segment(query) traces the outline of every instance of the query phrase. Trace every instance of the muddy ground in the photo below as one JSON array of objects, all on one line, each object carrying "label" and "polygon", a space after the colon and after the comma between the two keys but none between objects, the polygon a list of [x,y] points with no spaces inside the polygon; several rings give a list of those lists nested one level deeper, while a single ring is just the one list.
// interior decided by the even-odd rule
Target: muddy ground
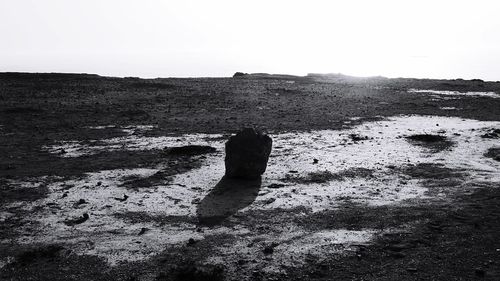
[{"label": "muddy ground", "polygon": [[[307,77],[254,75],[235,78],[163,79],[112,78],[91,75],[1,73],[0,78],[0,280],[500,280],[500,83],[475,80],[358,79],[349,77],[312,75]],[[224,143],[230,134],[253,125],[273,137],[273,148],[267,171],[259,181],[241,181],[224,178]],[[195,149],[177,148],[196,144]]]}]

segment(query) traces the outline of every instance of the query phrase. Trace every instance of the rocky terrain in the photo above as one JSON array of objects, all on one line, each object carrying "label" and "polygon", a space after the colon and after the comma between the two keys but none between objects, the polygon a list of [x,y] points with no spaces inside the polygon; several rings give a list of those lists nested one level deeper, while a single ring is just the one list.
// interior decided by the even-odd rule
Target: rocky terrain
[{"label": "rocky terrain", "polygon": [[[149,79],[104,77],[86,74],[54,74],[0,73],[0,280],[499,280],[500,274],[500,83],[471,80],[388,79],[383,77],[359,78],[335,74],[298,76],[241,73],[232,78]],[[272,137],[272,149],[265,173],[256,179],[233,179],[224,177],[225,142],[244,127],[255,127]]]}]

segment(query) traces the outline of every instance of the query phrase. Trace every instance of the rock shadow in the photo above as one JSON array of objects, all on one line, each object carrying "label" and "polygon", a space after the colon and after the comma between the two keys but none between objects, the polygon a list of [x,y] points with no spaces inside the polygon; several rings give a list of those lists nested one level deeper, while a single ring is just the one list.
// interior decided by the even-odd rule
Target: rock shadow
[{"label": "rock shadow", "polygon": [[205,196],[197,207],[197,217],[200,225],[209,226],[214,226],[222,223],[225,219],[253,203],[257,196],[261,186],[261,177],[251,180],[231,178],[224,176],[210,192],[210,193]]}]

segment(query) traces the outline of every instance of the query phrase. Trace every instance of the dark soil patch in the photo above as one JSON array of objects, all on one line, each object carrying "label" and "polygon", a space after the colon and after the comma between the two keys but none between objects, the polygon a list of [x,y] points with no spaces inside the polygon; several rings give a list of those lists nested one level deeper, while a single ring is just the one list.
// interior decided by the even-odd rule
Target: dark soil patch
[{"label": "dark soil patch", "polygon": [[[243,280],[234,276],[231,278],[226,272],[224,264],[216,265],[203,262],[204,259],[209,257],[213,253],[215,245],[224,245],[235,241],[234,236],[225,234],[207,235],[204,239],[196,241],[192,239],[183,246],[179,246],[167,247],[164,252],[160,253],[156,258],[155,264],[150,266],[156,271],[156,276],[157,280],[166,280],[170,281],[191,280]],[[228,260],[224,262],[228,264],[238,262]]]},{"label": "dark soil patch", "polygon": [[450,192],[449,188],[455,188],[460,186],[464,183],[464,179],[467,175],[466,171],[462,170],[454,169],[449,168],[441,164],[427,163],[420,163],[416,165],[409,165],[403,168],[402,168],[401,172],[413,178],[419,179],[421,180],[420,184],[424,185],[425,187],[429,188],[429,193],[434,194],[440,192]]},{"label": "dark soil patch", "polygon": [[44,111],[44,110],[40,108],[28,107],[14,107],[10,108],[7,108],[2,111],[9,114],[26,114],[39,113],[43,113]]},{"label": "dark soil patch", "polygon": [[500,129],[489,129],[485,134],[481,135],[482,138],[493,139],[495,139],[500,138]]},{"label": "dark soil patch", "polygon": [[194,265],[195,261],[191,261],[179,266],[175,267],[168,272],[161,273],[157,276],[156,280],[161,281],[221,281],[226,280],[224,277],[224,269],[219,266],[201,265],[196,266]]},{"label": "dark soil patch", "polygon": [[137,122],[138,121],[144,122],[150,120],[151,117],[149,113],[142,109],[134,108],[132,109],[127,109],[123,111],[120,112],[120,115],[124,118],[125,118],[129,121]]},{"label": "dark soil patch", "polygon": [[[0,242],[0,258],[7,256],[13,256],[19,254],[19,250],[18,249],[13,252],[9,253],[8,249],[11,244],[9,239],[15,239],[22,235],[26,235],[26,231],[19,228],[19,226],[25,225],[29,223],[31,227],[35,228],[38,227],[38,223],[33,221],[27,222],[27,218],[29,219],[38,210],[23,210],[22,208],[14,207],[9,208],[4,208],[2,211],[12,214],[3,218],[0,222],[0,235],[4,242]],[[3,247],[7,245],[7,249]]]},{"label": "dark soil patch", "polygon": [[417,221],[429,218],[431,215],[429,211],[429,206],[414,206],[410,207],[392,206],[382,206],[372,207],[351,203],[346,203],[333,210],[328,210],[312,213],[308,213],[302,217],[298,216],[293,219],[294,223],[312,231],[316,231],[338,229],[344,229],[358,231],[365,229],[372,229],[381,230],[401,227],[402,225],[415,223]]},{"label": "dark soil patch", "polygon": [[49,245],[27,250],[18,255],[15,261],[0,269],[0,280],[18,281],[31,280],[51,280],[56,281],[75,280],[133,280],[134,273],[132,267],[120,267],[116,269],[110,269],[107,264],[103,259],[93,256],[79,255],[71,254],[70,250],[63,248],[59,245]]},{"label": "dark soil patch", "polygon": [[317,172],[313,172],[309,173],[305,176],[296,176],[291,174],[287,174],[285,178],[282,179],[283,181],[288,182],[292,182],[304,184],[321,183],[326,183],[335,179],[336,179],[336,175],[329,171],[319,171]]},{"label": "dark soil patch", "polygon": [[[476,192],[472,195],[460,197],[454,206],[446,205],[426,206],[426,208],[408,209],[404,212],[400,212],[400,216],[392,218],[402,222],[406,221],[405,216],[414,216],[414,226],[407,231],[391,233],[381,236],[372,245],[359,247],[356,252],[351,255],[328,259],[323,261],[311,260],[304,267],[296,268],[288,268],[288,275],[290,280],[480,280],[498,280],[500,276],[500,242],[497,238],[500,228],[498,221],[500,217],[500,190],[496,188],[487,188]],[[379,216],[379,220],[392,220],[391,217]],[[333,214],[332,219],[336,220]],[[372,217],[377,220],[376,216]]]},{"label": "dark soil patch", "polygon": [[165,153],[172,155],[186,155],[190,156],[197,155],[212,153],[216,152],[216,149],[212,147],[208,146],[198,145],[188,145],[186,146],[185,146],[165,148]]},{"label": "dark soil patch", "polygon": [[125,221],[135,224],[137,223],[152,222],[156,223],[160,225],[173,224],[193,223],[194,224],[199,221],[194,217],[186,216],[172,216],[152,215],[145,212],[126,212],[124,213],[115,213],[114,216]]},{"label": "dark soil patch", "polygon": [[28,187],[18,187],[14,184],[11,184],[7,181],[1,178],[0,179],[0,204],[5,204],[15,202],[29,202],[37,200],[43,198],[47,195],[48,189],[46,185],[42,184],[41,186],[32,188]]},{"label": "dark soil patch", "polygon": [[291,182],[304,184],[321,183],[326,183],[334,180],[338,181],[342,181],[347,179],[360,178],[369,178],[373,176],[373,170],[364,168],[351,168],[337,173],[333,173],[329,171],[321,171],[308,173],[306,176],[298,176],[291,174],[287,174],[282,180],[286,182]]},{"label": "dark soil patch", "polygon": [[[0,177],[15,178],[32,177],[48,175],[52,176],[73,177],[79,177],[86,173],[104,170],[122,169],[144,167],[154,167],[161,164],[166,166],[163,175],[168,176],[180,173],[199,167],[201,159],[189,156],[175,155],[169,155],[160,150],[154,150],[134,151],[119,150],[115,151],[103,151],[96,154],[77,157],[68,157],[66,158],[46,152],[36,151],[22,151],[22,155],[14,155],[18,157],[8,157],[5,162],[9,169],[0,170]],[[154,183],[155,177],[159,180],[160,175],[156,175],[151,179]],[[2,160],[2,155],[0,155],[0,160]]]},{"label": "dark soil patch", "polygon": [[439,135],[425,134],[417,134],[406,137],[412,144],[427,148],[428,149],[435,153],[448,149],[454,145],[454,142],[450,141],[446,136]]},{"label": "dark soil patch", "polygon": [[165,171],[160,171],[148,177],[142,177],[134,175],[125,177],[122,186],[133,189],[142,188],[150,188],[157,185],[166,184],[171,181],[171,177],[174,173],[170,169],[170,173]]},{"label": "dark soil patch", "polygon": [[164,159],[163,165],[166,165],[166,167],[152,175],[148,177],[142,177],[133,175],[125,178],[122,186],[133,189],[142,188],[150,188],[159,185],[163,184],[163,185],[167,184],[172,181],[172,176],[184,173],[201,166],[201,159],[194,158],[185,156],[171,156]]},{"label": "dark soil patch", "polygon": [[421,163],[414,165],[409,165],[403,168],[402,171],[405,174],[410,176],[414,178],[425,179],[441,179],[460,178],[464,178],[464,172],[460,170],[451,169],[441,164],[429,163]]},{"label": "dark soil patch", "polygon": [[56,258],[59,254],[59,252],[63,250],[65,248],[59,245],[49,245],[47,246],[38,248],[27,251],[22,253],[17,257],[16,258],[16,262],[26,265],[40,260],[41,259],[52,259]]},{"label": "dark soil patch", "polygon": [[375,172],[371,169],[363,168],[350,168],[336,173],[340,180],[343,180],[347,178],[369,178],[373,177],[373,172]]},{"label": "dark soil patch", "polygon": [[500,148],[494,147],[496,148],[491,148],[484,154],[485,156],[493,159],[497,161],[500,161]]},{"label": "dark soil patch", "polygon": [[411,140],[416,141],[428,143],[442,142],[447,140],[448,139],[444,136],[440,135],[422,134],[418,134],[416,135],[408,136],[407,138]]},{"label": "dark soil patch", "polygon": [[130,88],[135,89],[154,90],[174,89],[178,87],[175,85],[165,83],[151,82],[134,82],[126,85],[125,85],[127,89]]}]

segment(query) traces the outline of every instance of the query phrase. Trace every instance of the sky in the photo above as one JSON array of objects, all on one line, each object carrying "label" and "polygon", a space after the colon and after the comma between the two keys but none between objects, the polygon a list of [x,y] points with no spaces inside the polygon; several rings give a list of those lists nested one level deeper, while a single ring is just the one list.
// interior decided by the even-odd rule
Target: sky
[{"label": "sky", "polygon": [[213,77],[230,76],[237,71],[253,73],[258,72],[304,75],[308,73],[340,73],[357,76],[375,76],[398,77],[500,80],[500,1],[494,0],[455,1],[449,0],[392,1],[388,0],[309,0],[305,1],[287,0],[134,0],[0,0],[0,71],[94,73],[107,76],[164,77]]}]

